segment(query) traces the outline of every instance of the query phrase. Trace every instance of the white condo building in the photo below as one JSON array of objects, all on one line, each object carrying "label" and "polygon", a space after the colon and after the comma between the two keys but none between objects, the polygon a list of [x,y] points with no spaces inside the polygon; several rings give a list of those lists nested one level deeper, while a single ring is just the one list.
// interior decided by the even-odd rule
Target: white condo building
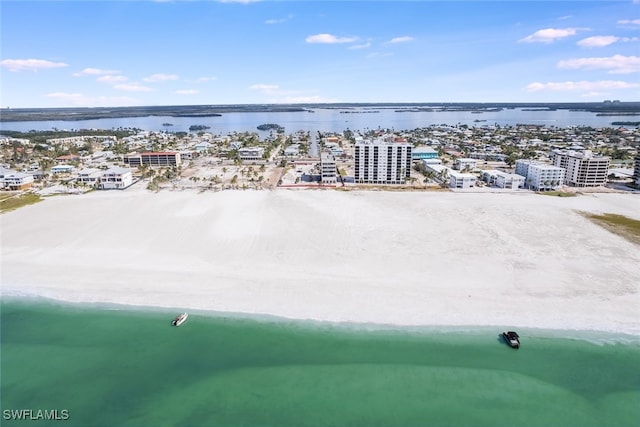
[{"label": "white condo building", "polygon": [[99,188],[103,190],[112,189],[124,189],[133,184],[133,177],[132,170],[127,168],[113,167],[104,172],[100,179],[100,183]]},{"label": "white condo building", "polygon": [[526,159],[520,159],[516,161],[515,174],[520,175],[525,177],[525,187],[537,191],[546,191],[555,190],[560,189],[564,181],[565,170],[560,167],[543,163],[538,161]]},{"label": "white condo building", "polygon": [[580,187],[595,187],[604,185],[606,183],[610,161],[610,157],[600,156],[596,156],[588,149],[583,152],[565,151],[553,151],[550,155],[550,159],[554,165],[565,169],[564,183],[571,186]]},{"label": "white condo building", "polygon": [[355,183],[361,183],[384,184],[404,184],[410,175],[412,158],[411,157],[412,145],[404,142],[388,142],[377,140],[375,141],[364,141],[355,143]]},{"label": "white condo building", "polygon": [[640,151],[636,156],[635,161],[634,174],[633,176],[635,184],[639,187],[640,187]]},{"label": "white condo building", "polygon": [[333,155],[326,152],[321,152],[321,182],[324,184],[335,184],[337,180],[337,167],[335,159]]}]

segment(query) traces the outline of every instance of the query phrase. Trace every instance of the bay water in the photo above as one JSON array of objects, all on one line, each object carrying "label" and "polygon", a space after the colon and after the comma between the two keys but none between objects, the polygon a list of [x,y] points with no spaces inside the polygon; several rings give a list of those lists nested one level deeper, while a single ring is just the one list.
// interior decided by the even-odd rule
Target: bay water
[{"label": "bay water", "polygon": [[[79,426],[465,426],[640,426],[640,338],[591,332],[519,330],[522,346],[519,350],[510,349],[499,337],[502,328],[408,328],[368,325],[349,325],[212,313],[191,313],[187,322],[177,329],[169,324],[178,311],[117,306],[96,306],[60,303],[47,300],[6,298],[0,303],[1,336],[1,402],[3,426],[54,425]],[[38,409],[67,414],[68,420],[15,419],[15,410],[36,419]]]}]

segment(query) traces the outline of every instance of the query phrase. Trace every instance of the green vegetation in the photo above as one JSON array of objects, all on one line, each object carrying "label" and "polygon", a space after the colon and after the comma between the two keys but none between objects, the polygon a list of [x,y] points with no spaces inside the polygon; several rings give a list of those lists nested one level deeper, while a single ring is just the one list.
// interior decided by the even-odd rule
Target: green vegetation
[{"label": "green vegetation", "polygon": [[4,194],[0,195],[0,213],[2,213],[20,208],[21,207],[36,203],[43,199],[38,195],[29,193],[27,194],[17,194],[13,193],[11,194]]},{"label": "green vegetation", "polygon": [[545,195],[547,196],[568,197],[574,197],[578,195],[576,193],[561,191],[543,191],[541,192],[537,192],[537,194]]},{"label": "green vegetation", "polygon": [[606,229],[611,232],[620,236],[635,244],[640,245],[640,220],[633,219],[622,215],[610,213],[606,213],[599,215],[580,211],[579,213],[586,218]]}]

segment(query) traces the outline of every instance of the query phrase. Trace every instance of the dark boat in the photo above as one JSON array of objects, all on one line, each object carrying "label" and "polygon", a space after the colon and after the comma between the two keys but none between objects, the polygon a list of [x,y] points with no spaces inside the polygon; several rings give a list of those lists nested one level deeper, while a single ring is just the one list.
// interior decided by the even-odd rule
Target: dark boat
[{"label": "dark boat", "polygon": [[516,332],[512,331],[507,331],[509,332],[503,332],[502,335],[503,337],[507,343],[511,348],[518,349],[520,346],[519,336]]}]

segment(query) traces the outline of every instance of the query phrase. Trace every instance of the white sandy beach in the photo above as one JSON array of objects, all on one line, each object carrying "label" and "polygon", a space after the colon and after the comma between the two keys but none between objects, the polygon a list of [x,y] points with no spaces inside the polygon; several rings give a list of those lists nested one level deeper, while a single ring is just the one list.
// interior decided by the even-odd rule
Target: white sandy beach
[{"label": "white sandy beach", "polygon": [[574,210],[617,213],[640,219],[640,195],[592,194],[567,199],[530,194],[485,194],[311,191],[229,191],[217,193],[171,192],[151,193],[134,188],[123,192],[98,192],[82,196],[55,197],[1,216],[2,295],[35,295],[76,302],[99,302],[274,315],[288,318],[403,325],[471,325],[609,331],[640,335],[640,248],[581,217]]}]

